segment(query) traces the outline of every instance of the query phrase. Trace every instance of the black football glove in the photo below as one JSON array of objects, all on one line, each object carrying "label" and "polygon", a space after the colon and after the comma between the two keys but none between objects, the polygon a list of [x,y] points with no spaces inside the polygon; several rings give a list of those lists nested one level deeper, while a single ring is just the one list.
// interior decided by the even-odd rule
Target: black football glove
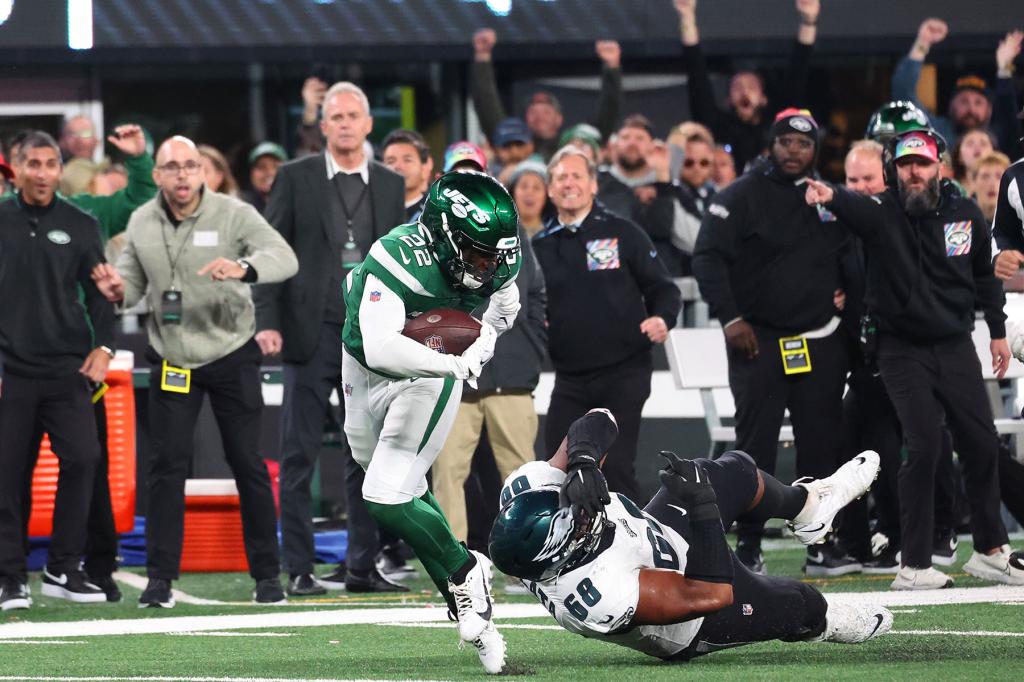
[{"label": "black football glove", "polygon": [[694,460],[683,460],[670,451],[663,451],[659,453],[668,463],[659,473],[659,478],[666,489],[687,509],[694,520],[700,520],[719,517],[716,494],[706,474]]},{"label": "black football glove", "polygon": [[587,455],[581,455],[571,462],[567,472],[567,476],[560,489],[560,502],[562,506],[573,506],[574,517],[579,521],[581,513],[588,518],[592,518],[603,510],[604,505],[610,503],[610,496],[606,480],[599,469],[595,460]]}]

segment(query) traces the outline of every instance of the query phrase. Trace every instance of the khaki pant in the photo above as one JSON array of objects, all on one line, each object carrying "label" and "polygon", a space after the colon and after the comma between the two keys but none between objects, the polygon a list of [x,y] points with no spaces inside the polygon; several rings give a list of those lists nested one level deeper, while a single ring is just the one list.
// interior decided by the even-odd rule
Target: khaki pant
[{"label": "khaki pant", "polygon": [[434,494],[448,519],[454,534],[459,540],[466,541],[468,533],[467,513],[463,486],[470,472],[472,459],[485,422],[499,473],[503,480],[521,465],[535,459],[534,446],[538,424],[532,396],[528,394],[492,394],[475,401],[461,403],[448,438],[432,468]]}]

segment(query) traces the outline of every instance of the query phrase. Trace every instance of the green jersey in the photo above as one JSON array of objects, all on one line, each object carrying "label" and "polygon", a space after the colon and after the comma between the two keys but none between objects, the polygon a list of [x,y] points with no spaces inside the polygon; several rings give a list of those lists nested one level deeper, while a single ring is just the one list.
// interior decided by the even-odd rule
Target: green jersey
[{"label": "green jersey", "polygon": [[[363,300],[368,275],[372,275],[403,300],[407,318],[412,318],[426,311],[439,308],[454,308],[469,313],[488,301],[491,294],[513,281],[518,274],[521,260],[518,254],[507,259],[507,268],[500,268],[492,281],[475,291],[454,289],[434,258],[427,240],[418,224],[412,223],[396,227],[373,244],[365,260],[350,273],[344,283],[344,298],[346,306],[346,317],[342,336],[345,349],[366,368],[375,371],[366,365],[359,316],[360,306]],[[370,290],[370,297],[373,301],[374,292]]]}]

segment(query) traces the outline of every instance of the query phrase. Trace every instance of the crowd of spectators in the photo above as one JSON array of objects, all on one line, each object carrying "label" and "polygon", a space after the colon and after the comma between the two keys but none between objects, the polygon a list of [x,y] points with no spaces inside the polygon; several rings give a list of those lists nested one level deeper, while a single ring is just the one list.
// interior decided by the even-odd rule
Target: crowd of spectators
[{"label": "crowd of spectators", "polygon": [[[994,344],[1004,338],[1001,289],[993,284],[1014,272],[1012,229],[1003,227],[1003,272],[993,271],[987,248],[993,222],[1024,218],[1011,169],[1021,154],[1020,103],[1012,79],[1024,33],[1011,30],[996,47],[994,76],[961,74],[946,109],[928,113],[916,97],[928,52],[950,31],[943,20],[928,18],[892,74],[891,102],[868,134],[845,153],[846,192],[816,182],[824,135],[813,113],[803,108],[821,0],[795,0],[796,36],[784,78],[772,86],[753,70],[731,74],[726,102],[718,103],[701,45],[697,0],[675,0],[692,119],[660,132],[643,112],[624,110],[622,50],[614,40],[595,42],[601,85],[591,121],[568,121],[555,94],[534,91],[517,111],[506,111],[496,77],[494,29],[480,29],[472,39],[469,91],[484,137],[433,150],[417,130],[392,129],[377,150],[367,139],[374,127],[368,100],[358,86],[308,77],[301,88],[302,113],[295,140],[261,141],[246,156],[248,174],[240,184],[221,150],[180,137],[162,143],[154,165],[153,141],[136,125],[120,125],[108,139],[119,158],[104,159],[95,126],[85,115],[66,120],[55,142],[28,130],[7,141],[0,159],[0,188],[13,221],[41,220],[52,201],[76,207],[94,220],[125,280],[102,268],[80,282],[89,299],[88,316],[106,320],[95,291],[122,303],[140,301],[155,278],[168,280],[150,292],[150,347],[157,385],[178,368],[191,371],[200,397],[250,389],[221,383],[216,368],[243,366],[252,376],[256,352],[285,365],[281,452],[281,556],[289,596],[319,595],[327,589],[398,591],[406,555],[393,538],[382,537],[361,503],[362,470],[344,450],[349,548],[348,560],[327,576],[315,576],[309,487],[332,391],[340,391],[342,281],[377,239],[399,223],[417,221],[429,184],[441,174],[470,167],[503,181],[518,207],[523,253],[519,318],[475,390],[465,392],[456,430],[434,469],[436,496],[464,541],[476,513],[461,496],[474,450],[485,433],[502,476],[532,457],[538,421],[531,398],[547,356],[557,372],[544,443],[552,453],[569,423],[592,407],[609,407],[617,418],[621,437],[605,468],[611,488],[643,501],[634,472],[641,411],[650,391],[653,346],[664,342],[679,315],[680,297],[670,278],[693,275],[723,330],[737,410],[737,445],[772,473],[784,411],[794,423],[798,474],[822,477],[858,448],[879,449],[884,458],[869,523],[886,541],[868,540],[868,510],[852,511],[838,537],[808,552],[807,573],[831,575],[853,571],[898,572],[900,543],[913,549],[903,588],[940,587],[945,580],[923,572],[955,549],[955,520],[950,518],[958,473],[947,430],[958,435],[979,552],[1006,552],[991,503],[997,458],[1006,476],[1019,473],[998,451],[991,412],[962,412],[946,401],[955,390],[978,390],[979,383],[948,384],[936,378],[936,414],[922,416],[913,390],[893,398],[897,343],[931,344],[974,370],[956,324],[919,339],[900,326],[908,312],[878,304],[878,286],[898,286],[878,270],[895,264],[880,249],[861,195],[902,197],[879,220],[920,224],[944,215],[947,247],[975,244],[973,281],[963,316],[983,308]],[[163,417],[149,478],[152,517],[150,577],[161,582],[145,604],[168,606],[180,548],[181,459],[194,424],[193,406],[156,401]],[[269,580],[278,552],[266,547],[266,489],[253,471],[254,444],[225,440],[242,495],[255,580]],[[191,245],[212,247],[232,239],[213,278],[239,280],[229,289],[172,280],[146,260],[148,250],[176,261],[166,235],[180,236],[194,229]],[[19,538],[25,501],[23,477],[6,478],[0,517],[0,582],[18,597],[24,577]],[[181,293],[186,307],[220,295],[233,323],[205,357],[195,358],[182,345]],[[108,561],[75,582],[83,601],[120,597]],[[54,436],[46,409],[32,411],[17,469],[30,475],[41,424]],[[739,556],[751,570],[765,571],[757,525],[739,528]],[[16,379],[2,386],[0,441],[8,442],[13,401],[37,389]],[[68,556],[83,549],[65,539],[78,528],[66,520],[51,556],[53,573],[75,573]],[[884,351],[876,361],[856,342],[870,313],[879,313]],[[18,336],[0,323],[0,345],[10,377],[20,377]],[[775,349],[798,336],[815,364],[806,371]],[[219,213],[245,223],[244,238],[202,224]],[[97,459],[54,443],[63,464]],[[62,519],[88,511],[80,485]],[[252,409],[220,413],[226,425],[253,418]],[[63,352],[84,362],[97,351],[87,345]],[[203,323],[203,334],[230,321],[216,312]],[[277,584],[260,587],[259,601],[278,601]],[[998,369],[1005,370],[1009,349],[992,346]],[[79,419],[77,439],[95,439],[90,424]],[[178,319],[164,308],[178,294]],[[899,449],[905,442],[910,454],[901,471]],[[3,280],[16,298],[22,283]],[[58,164],[43,173],[40,159]]]}]

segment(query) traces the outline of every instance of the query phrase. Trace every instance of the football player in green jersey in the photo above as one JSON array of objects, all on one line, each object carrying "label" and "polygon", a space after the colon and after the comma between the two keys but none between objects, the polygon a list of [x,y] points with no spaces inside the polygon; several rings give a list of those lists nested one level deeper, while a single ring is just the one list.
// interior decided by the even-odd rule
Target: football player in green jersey
[{"label": "football player in green jersey", "polygon": [[[447,438],[460,402],[463,380],[474,381],[493,353],[496,336],[511,327],[519,307],[518,290],[514,283],[520,264],[516,206],[502,184],[483,173],[464,171],[445,174],[430,187],[419,222],[399,226],[373,244],[365,260],[346,277],[344,292],[347,311],[343,332],[344,352],[342,374],[345,398],[345,431],[355,459],[367,471],[362,492],[368,508],[379,524],[405,540],[413,549],[457,616],[460,639],[473,643],[488,674],[502,671],[506,645],[491,620],[491,561],[458,542],[427,485],[426,474]],[[408,319],[428,310],[448,307],[470,312],[487,303],[479,338],[460,356],[441,354],[401,334]]]}]

